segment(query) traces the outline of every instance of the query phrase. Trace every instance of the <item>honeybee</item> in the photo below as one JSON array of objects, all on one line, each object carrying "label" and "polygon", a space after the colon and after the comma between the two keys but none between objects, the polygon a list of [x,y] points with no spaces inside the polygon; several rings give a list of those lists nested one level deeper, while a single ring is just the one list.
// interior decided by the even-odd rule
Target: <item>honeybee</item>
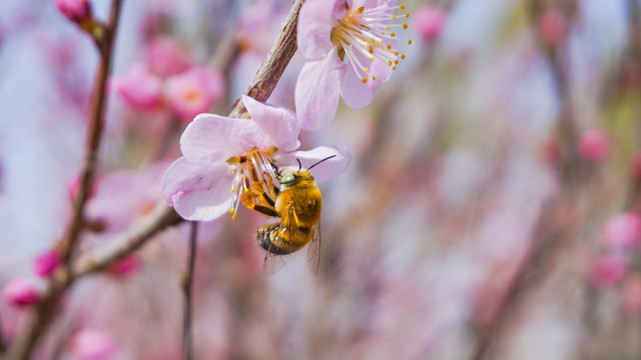
[{"label": "honeybee", "polygon": [[259,227],[257,234],[257,241],[260,246],[267,251],[264,262],[263,271],[267,273],[273,273],[285,264],[285,259],[276,257],[294,253],[309,244],[307,255],[307,259],[312,272],[316,273],[318,269],[320,250],[320,217],[322,205],[322,195],[310,170],[317,165],[336,156],[332,155],[315,163],[307,169],[303,169],[298,159],[299,167],[292,166],[280,168],[277,172],[277,177],[280,183],[280,188],[276,189],[276,200],[271,202],[269,196],[263,196],[263,203],[253,209],[271,216],[275,215],[279,218],[278,222]]}]

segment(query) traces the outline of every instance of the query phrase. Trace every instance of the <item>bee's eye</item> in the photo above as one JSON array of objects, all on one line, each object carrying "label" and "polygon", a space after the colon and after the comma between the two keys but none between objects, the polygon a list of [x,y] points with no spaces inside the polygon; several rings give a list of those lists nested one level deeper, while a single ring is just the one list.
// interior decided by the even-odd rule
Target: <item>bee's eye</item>
[{"label": "bee's eye", "polygon": [[288,175],[284,177],[283,177],[280,182],[283,183],[288,183],[294,181],[294,179],[295,179],[293,175]]}]

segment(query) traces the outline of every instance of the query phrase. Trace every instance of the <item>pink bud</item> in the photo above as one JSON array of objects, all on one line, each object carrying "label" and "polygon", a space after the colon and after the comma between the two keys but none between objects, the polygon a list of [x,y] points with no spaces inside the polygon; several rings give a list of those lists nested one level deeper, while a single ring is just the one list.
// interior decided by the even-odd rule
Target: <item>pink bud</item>
[{"label": "pink bud", "polygon": [[608,135],[603,130],[597,129],[593,129],[584,132],[579,139],[578,150],[581,156],[586,160],[593,163],[597,163],[605,158],[609,150],[609,142]]},{"label": "pink bud", "polygon": [[109,271],[113,274],[117,276],[123,276],[134,273],[136,271],[142,266],[142,261],[139,256],[135,255],[130,255],[113,263],[109,268]]},{"label": "pink bud", "polygon": [[624,301],[624,305],[626,312],[630,315],[641,315],[641,275],[637,274],[633,274],[627,278],[624,284],[623,293]]},{"label": "pink bud", "polygon": [[593,285],[598,288],[605,288],[613,286],[619,283],[623,278],[627,269],[627,263],[621,256],[611,255],[602,255],[593,263],[590,272],[590,279]]},{"label": "pink bud", "polygon": [[60,255],[58,251],[54,250],[48,250],[37,257],[34,262],[34,270],[35,274],[41,277],[46,277],[50,276],[53,272],[60,264],[62,260]]},{"label": "pink bud", "polygon": [[4,288],[4,295],[10,304],[18,306],[29,306],[37,303],[39,297],[39,293],[32,280],[18,277],[11,280]]},{"label": "pink bud", "polygon": [[163,77],[180,73],[188,69],[191,64],[190,57],[180,43],[171,37],[163,36],[157,36],[148,43],[143,53],[143,58],[151,72]]},{"label": "pink bud", "polygon": [[604,225],[602,229],[602,234],[604,242],[611,248],[628,248],[638,244],[641,239],[641,215],[631,212],[614,215]]},{"label": "pink bud", "polygon": [[85,19],[90,16],[91,11],[90,6],[88,0],[54,0],[54,2],[57,7],[62,14],[71,20],[78,22]]},{"label": "pink bud", "polygon": [[109,87],[114,91],[132,108],[140,110],[152,110],[160,106],[162,83],[160,79],[149,71],[145,65],[141,64],[136,64],[124,75],[111,77]]},{"label": "pink bud", "polygon": [[222,76],[219,72],[204,66],[194,67],[183,73],[167,78],[165,85],[165,95],[171,107],[182,120],[191,121],[198,114],[206,111],[222,96],[224,89],[224,80]]},{"label": "pink bud", "polygon": [[101,360],[108,359],[114,355],[118,350],[118,346],[114,339],[111,336],[100,330],[92,328],[85,328],[76,332],[72,337],[70,343],[70,352],[80,360]]},{"label": "pink bud", "polygon": [[427,41],[432,41],[438,37],[444,25],[446,18],[445,12],[437,7],[428,5],[420,8],[413,14],[413,24],[419,34]]},{"label": "pink bud", "polygon": [[550,9],[545,11],[539,18],[537,24],[537,29],[541,43],[548,46],[555,46],[563,42],[566,36],[567,28],[567,22],[564,16],[558,11],[554,9]]}]

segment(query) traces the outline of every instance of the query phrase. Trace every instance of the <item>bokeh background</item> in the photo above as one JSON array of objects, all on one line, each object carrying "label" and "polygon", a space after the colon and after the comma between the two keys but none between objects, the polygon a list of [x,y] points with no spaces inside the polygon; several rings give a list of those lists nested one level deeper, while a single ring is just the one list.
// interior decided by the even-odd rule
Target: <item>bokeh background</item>
[{"label": "bokeh background", "polygon": [[[194,350],[196,359],[638,359],[641,354],[641,223],[639,190],[641,167],[641,0],[484,0],[410,1],[404,2],[411,15],[404,38],[413,40],[390,82],[380,88],[372,105],[359,112],[340,106],[336,119],[324,131],[302,134],[303,149],[342,142],[352,151],[352,162],[345,173],[320,185],[323,194],[321,270],[313,277],[302,255],[271,278],[261,275],[263,252],[254,242],[255,230],[266,218],[243,208],[235,221],[226,216],[199,226],[194,299]],[[164,169],[180,155],[178,137],[191,118],[165,98],[149,100],[148,88],[169,89],[170,77],[200,66],[222,74],[207,111],[225,115],[243,92],[277,36],[292,2],[285,0],[226,1],[218,0],[125,0],[117,40],[98,180],[87,208],[95,226],[83,237],[83,249],[105,246],[117,234],[140,222],[160,198]],[[98,57],[92,41],[47,0],[2,0],[0,15],[0,281],[3,285],[20,276],[41,288],[45,282],[34,274],[34,259],[51,248],[66,229],[83,154],[84,132]],[[161,232],[121,266],[78,281],[60,302],[57,318],[34,354],[33,359],[181,359],[183,295],[179,286],[186,262],[189,227],[185,223]],[[20,335],[30,307],[15,305],[6,291],[0,303],[1,328],[8,343]],[[293,108],[293,88],[304,60],[296,54],[269,101]],[[121,80],[144,66],[157,72],[155,83],[134,77],[141,99],[133,97]],[[83,349],[81,331],[91,331],[109,351],[97,355]],[[109,1],[91,1],[95,15],[105,20]],[[174,59],[163,69],[162,59]]]}]

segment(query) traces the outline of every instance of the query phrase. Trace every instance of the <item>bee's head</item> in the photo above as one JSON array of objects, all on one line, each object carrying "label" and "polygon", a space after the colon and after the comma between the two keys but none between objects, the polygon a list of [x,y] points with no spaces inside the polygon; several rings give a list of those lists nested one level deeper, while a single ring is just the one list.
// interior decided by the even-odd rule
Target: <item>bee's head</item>
[{"label": "bee's head", "polygon": [[314,181],[314,178],[310,171],[312,168],[326,160],[331,159],[337,155],[332,155],[315,163],[307,169],[302,169],[302,165],[299,159],[296,159],[298,163],[298,167],[294,166],[291,166],[280,168],[278,172],[278,178],[281,185],[283,189],[290,188],[298,184],[302,181]]},{"label": "bee's head", "polygon": [[294,166],[287,166],[279,169],[279,174],[278,178],[280,183],[283,188],[290,188],[298,184],[303,180],[312,180],[314,179],[309,170],[302,169],[298,167]]}]

